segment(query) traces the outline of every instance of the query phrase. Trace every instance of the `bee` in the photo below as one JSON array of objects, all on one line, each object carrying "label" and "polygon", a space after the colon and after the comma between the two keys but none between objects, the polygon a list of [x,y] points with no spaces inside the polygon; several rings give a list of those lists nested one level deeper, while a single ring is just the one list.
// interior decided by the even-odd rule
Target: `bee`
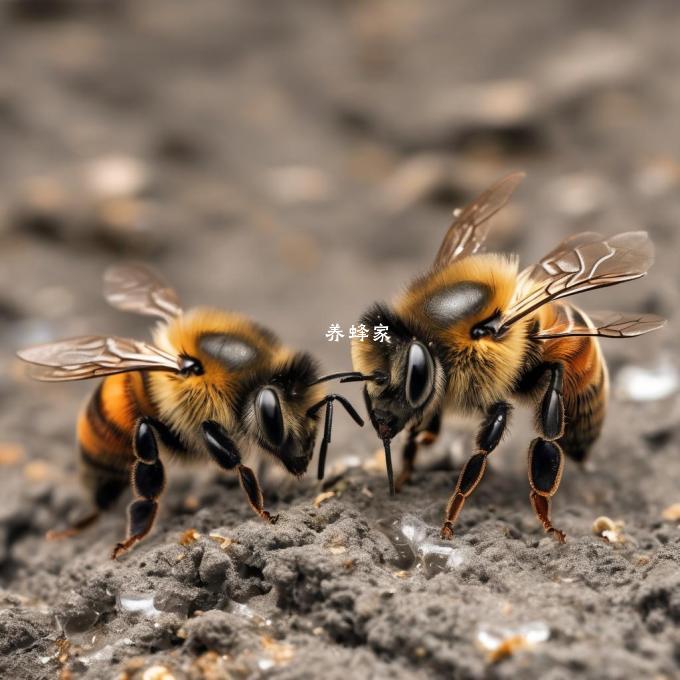
[{"label": "bee", "polygon": [[[528,466],[531,505],[546,532],[562,543],[566,535],[552,525],[550,505],[562,477],[565,453],[575,461],[583,461],[601,431],[608,398],[608,372],[596,337],[634,337],[662,327],[666,321],[651,314],[587,313],[562,298],[643,277],[653,262],[653,247],[645,231],[623,233],[609,238],[591,232],[581,233],[565,240],[535,265],[519,271],[516,256],[480,252],[488,233],[491,218],[506,204],[524,175],[515,172],[494,185],[455,215],[430,270],[412,283],[393,305],[373,304],[360,319],[368,327],[382,324],[389,327],[390,344],[352,341],[352,361],[358,375],[350,379],[364,381],[364,397],[370,420],[384,446],[391,494],[411,478],[419,446],[436,440],[444,411],[482,415],[474,452],[463,466],[445,512],[441,536],[451,540],[455,523],[464,504],[482,480],[490,457],[503,437],[511,412],[511,401],[528,402],[534,410],[538,436],[529,445]],[[394,484],[389,442],[406,427],[402,471]]]},{"label": "bee", "polygon": [[286,349],[271,331],[238,314],[202,307],[183,313],[176,292],[144,265],[132,264],[114,267],[105,273],[105,298],[116,308],[161,319],[153,333],[154,344],[112,336],[84,336],[18,351],[18,357],[32,365],[31,376],[42,381],[70,381],[104,377],[78,417],[77,431],[81,476],[92,497],[95,511],[62,532],[49,532],[52,538],[70,536],[92,524],[102,512],[109,509],[129,485],[136,497],[128,508],[128,536],[113,549],[113,560],[146,536],[153,526],[166,480],[163,458],[170,456],[186,461],[197,458],[211,460],[224,470],[236,471],[251,508],[263,519],[273,523],[279,518],[266,510],[262,492],[254,471],[243,463],[242,450],[255,447],[265,451],[281,463],[288,472],[298,477],[305,473],[313,453],[321,409],[326,406],[320,456],[324,460],[331,437],[334,401],[339,402],[360,427],[364,422],[347,399],[337,394],[326,394],[321,383],[346,374],[319,375],[317,364],[308,353]]}]

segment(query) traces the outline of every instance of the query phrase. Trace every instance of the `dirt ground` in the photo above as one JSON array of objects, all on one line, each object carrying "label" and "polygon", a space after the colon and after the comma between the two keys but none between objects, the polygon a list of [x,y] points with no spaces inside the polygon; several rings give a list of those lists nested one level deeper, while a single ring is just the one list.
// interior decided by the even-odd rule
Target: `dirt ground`
[{"label": "dirt ground", "polygon": [[[7,0],[0,5],[0,672],[3,678],[427,678],[672,678],[680,676],[680,536],[678,525],[680,462],[677,334],[680,162],[679,142],[680,6],[671,0],[561,1],[386,0],[266,2],[201,0]],[[451,419],[438,443],[421,459],[413,484],[395,498],[388,497],[384,472],[374,458],[376,436],[338,412],[326,486],[289,480],[266,460],[266,498],[281,520],[273,527],[255,520],[235,480],[212,469],[174,467],[155,532],[115,564],[108,555],[125,530],[125,503],[73,541],[46,542],[43,534],[84,512],[73,433],[78,408],[93,384],[31,384],[13,353],[29,344],[91,332],[148,337],[148,321],[113,311],[101,299],[101,274],[107,265],[126,259],[146,260],[165,273],[188,305],[205,304],[242,311],[276,330],[287,344],[313,351],[330,371],[350,368],[349,343],[323,337],[331,322],[348,329],[371,300],[388,298],[431,262],[454,208],[509,170],[524,169],[528,177],[498,222],[490,245],[517,252],[529,263],[572,232],[648,229],[657,247],[657,263],[646,279],[589,296],[584,307],[656,312],[671,318],[665,330],[636,340],[605,342],[614,390],[604,433],[585,469],[568,461],[553,512],[569,540],[560,546],[542,533],[527,502],[526,448],[533,435],[529,414],[518,413],[511,436],[493,457],[490,471],[463,513],[455,541],[446,545],[437,540],[437,526],[458,471],[470,451],[472,424]],[[592,530],[598,515],[623,524],[606,538]],[[341,390],[359,406],[360,390],[349,384]]]}]

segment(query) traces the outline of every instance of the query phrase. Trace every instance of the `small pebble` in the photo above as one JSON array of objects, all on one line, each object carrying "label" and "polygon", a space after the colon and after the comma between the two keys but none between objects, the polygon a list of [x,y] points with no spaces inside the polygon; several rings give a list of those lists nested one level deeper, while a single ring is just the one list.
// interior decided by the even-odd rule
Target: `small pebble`
[{"label": "small pebble", "polygon": [[192,528],[190,528],[183,532],[178,541],[180,545],[184,546],[188,546],[196,542],[201,536],[199,532]]},{"label": "small pebble", "polygon": [[167,667],[159,665],[154,665],[145,670],[142,676],[142,680],[175,680],[175,677]]},{"label": "small pebble", "polygon": [[313,504],[316,508],[320,507],[322,503],[332,498],[336,495],[336,491],[326,491],[316,496],[313,502]]},{"label": "small pebble", "polygon": [[665,508],[662,512],[662,516],[664,520],[671,521],[680,521],[680,503],[675,503]]},{"label": "small pebble", "polygon": [[600,536],[610,543],[624,543],[626,539],[622,531],[624,524],[623,522],[616,522],[605,516],[600,516],[593,522],[592,529],[593,533]]}]

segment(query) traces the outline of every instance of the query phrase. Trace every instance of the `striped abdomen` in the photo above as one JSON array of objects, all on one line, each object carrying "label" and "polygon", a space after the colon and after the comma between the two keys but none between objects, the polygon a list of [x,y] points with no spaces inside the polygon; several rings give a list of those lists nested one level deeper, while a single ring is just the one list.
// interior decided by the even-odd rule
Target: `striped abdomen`
[{"label": "striped abdomen", "polygon": [[[565,432],[560,441],[566,454],[576,460],[584,460],[590,448],[600,434],[605,416],[608,393],[608,373],[597,338],[589,336],[559,338],[545,341],[543,347],[543,359],[548,362],[559,361],[564,365]],[[574,317],[577,322],[581,323],[585,322],[585,314],[568,303],[553,303],[541,318],[541,325],[548,323],[552,326],[562,317]]]},{"label": "striped abdomen", "polygon": [[78,419],[77,436],[80,452],[83,478],[87,486],[92,489],[98,506],[104,507],[114,500],[128,483],[130,469],[135,459],[132,440],[136,422],[141,415],[155,415],[155,410],[148,398],[143,373],[124,373],[106,377],[90,398]]}]

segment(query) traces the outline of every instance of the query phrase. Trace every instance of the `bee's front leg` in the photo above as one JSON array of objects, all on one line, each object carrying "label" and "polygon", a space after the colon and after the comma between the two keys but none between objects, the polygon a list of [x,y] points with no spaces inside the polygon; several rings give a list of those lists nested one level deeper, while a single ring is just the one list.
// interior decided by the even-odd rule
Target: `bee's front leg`
[{"label": "bee's front leg", "polygon": [[273,515],[264,508],[263,495],[256,476],[252,469],[244,465],[239,465],[238,469],[241,485],[246,494],[251,505],[257,514],[265,520],[273,524],[277,522],[279,518],[279,514]]},{"label": "bee's front leg", "polygon": [[274,523],[278,520],[278,515],[272,515],[264,507],[263,495],[254,471],[241,463],[241,456],[235,443],[223,427],[214,421],[205,421],[202,426],[204,440],[212,458],[223,470],[238,470],[240,482],[251,506],[262,519]]},{"label": "bee's front leg", "polygon": [[441,415],[438,411],[425,425],[421,425],[410,428],[407,434],[407,438],[402,451],[402,468],[395,484],[396,491],[400,491],[403,486],[411,480],[415,467],[415,461],[418,451],[420,445],[428,446],[434,443],[438,437],[441,425]]},{"label": "bee's front leg", "polygon": [[163,465],[159,457],[157,443],[151,420],[143,417],[137,421],[133,441],[136,460],[132,469],[132,488],[139,497],[131,503],[128,509],[128,536],[125,541],[118,543],[113,550],[112,559],[116,558],[146,536],[152,528],[158,509],[158,500],[165,486],[165,473]]},{"label": "bee's front leg", "polygon": [[482,479],[487,467],[487,457],[498,445],[506,429],[511,407],[507,402],[497,402],[489,408],[479,430],[476,441],[478,451],[468,460],[460,473],[456,487],[449,500],[441,533],[442,538],[449,540],[453,537],[453,528],[467,498],[471,495]]},{"label": "bee's front leg", "polygon": [[556,492],[560,484],[564,463],[564,454],[557,440],[564,434],[564,409],[562,389],[563,379],[563,368],[561,364],[549,365],[550,376],[548,387],[537,412],[537,425],[542,435],[531,442],[528,455],[528,471],[531,488],[530,501],[535,512],[546,532],[552,534],[558,542],[565,542],[565,533],[553,526],[550,517],[551,498]]}]

